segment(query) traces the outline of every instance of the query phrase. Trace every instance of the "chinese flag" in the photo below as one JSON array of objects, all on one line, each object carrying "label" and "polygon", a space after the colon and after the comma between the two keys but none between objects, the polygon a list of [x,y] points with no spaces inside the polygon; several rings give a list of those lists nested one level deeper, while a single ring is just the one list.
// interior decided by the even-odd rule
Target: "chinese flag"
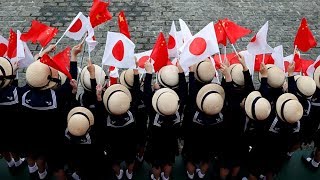
[{"label": "chinese flag", "polygon": [[[294,72],[301,72],[302,68],[302,61],[303,61],[299,56],[299,54],[295,54],[294,57],[293,61],[295,62],[295,67]],[[289,59],[285,59],[284,62],[285,68],[285,72],[287,72],[290,60]],[[287,57],[292,58],[292,55],[291,57],[289,56]]]},{"label": "chinese flag", "polygon": [[[234,53],[228,53],[226,56],[230,64],[230,65],[240,63],[237,55],[235,54],[237,53],[232,52]],[[220,69],[221,67],[220,59],[218,54],[216,54],[213,56],[215,63],[215,65],[216,69]],[[221,54],[221,59],[223,63],[225,61],[224,56],[224,55],[222,56]]]},{"label": "chinese flag", "polygon": [[224,30],[225,32],[225,34],[229,40],[231,44],[233,44],[239,39],[251,33],[252,32],[251,30],[238,25],[234,22],[226,18],[227,19],[219,20],[219,22]]},{"label": "chinese flag", "polygon": [[123,11],[120,11],[119,15],[118,16],[118,21],[119,31],[130,39],[130,36],[129,29],[125,15]]},{"label": "chinese flag", "polygon": [[[260,66],[263,61],[263,54],[258,54],[260,55],[256,55],[255,58],[254,71],[260,71]],[[272,54],[265,54],[264,63],[265,64],[274,64],[275,62],[271,55]]]},{"label": "chinese flag", "polygon": [[108,8],[109,4],[109,2],[105,2],[98,0],[94,0],[93,3],[92,7],[89,14],[90,20],[91,23],[93,28],[111,19],[112,17],[110,13],[107,8]]},{"label": "chinese flag", "polygon": [[168,52],[167,45],[165,39],[165,38],[162,32],[160,32],[156,42],[153,48],[152,52],[150,56],[154,61],[154,68],[155,72],[158,72],[162,67],[167,65],[169,57]]},{"label": "chinese flag", "polygon": [[308,71],[309,66],[311,66],[314,62],[314,60],[306,60],[302,59],[302,64],[301,62],[302,67],[301,67],[303,75],[308,76],[307,69]]},{"label": "chinese flag", "polygon": [[214,24],[214,27],[218,43],[223,45],[226,46],[227,44],[227,37],[225,32],[220,22],[218,22]]},{"label": "chinese flag", "polygon": [[25,42],[30,41],[35,44],[38,40],[42,47],[45,47],[57,34],[59,29],[51,27],[41,23],[35,20],[33,20],[32,23],[30,30],[26,33],[22,34],[20,39]]},{"label": "chinese flag", "polygon": [[70,52],[71,48],[69,47],[68,47],[66,49],[61,52],[57,54],[52,58],[48,55],[47,54],[43,55],[44,56],[40,59],[40,63],[41,62],[48,65],[49,66],[61,72],[67,76],[71,81],[72,77],[69,71],[70,67]]},{"label": "chinese flag", "polygon": [[17,56],[17,35],[11,28],[10,31],[9,40],[7,54],[8,58],[12,59],[13,58]]},{"label": "chinese flag", "polygon": [[297,48],[304,52],[308,51],[311,48],[315,47],[317,44],[316,40],[308,26],[307,21],[304,17],[302,20],[296,36],[295,38],[294,45],[298,47]]}]

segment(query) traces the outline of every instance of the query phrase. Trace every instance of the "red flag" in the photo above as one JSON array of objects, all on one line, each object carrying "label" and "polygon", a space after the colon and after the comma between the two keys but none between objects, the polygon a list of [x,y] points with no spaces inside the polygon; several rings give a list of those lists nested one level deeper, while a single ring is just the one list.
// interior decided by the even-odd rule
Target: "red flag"
[{"label": "red flag", "polygon": [[214,27],[218,43],[223,45],[226,46],[227,44],[227,37],[225,31],[224,31],[222,26],[220,22],[218,22],[214,24]]},{"label": "red flag", "polygon": [[[237,53],[232,52],[234,53],[228,53],[226,56],[230,64],[230,65],[240,63],[236,54]],[[221,67],[220,59],[218,54],[217,54],[213,56],[215,63],[215,65],[216,69],[220,69]],[[221,59],[223,63],[224,61],[224,55],[221,55]]]},{"label": "red flag", "polygon": [[94,0],[93,3],[92,7],[89,14],[90,20],[91,23],[93,28],[111,19],[112,17],[110,13],[107,8],[108,8],[109,4],[109,2],[105,2],[97,0]]},{"label": "red flag", "polygon": [[118,16],[118,21],[119,31],[130,39],[130,34],[128,24],[124,13],[123,10],[121,11],[120,12]]},{"label": "red flag", "polygon": [[51,27],[41,23],[33,19],[31,27],[27,33],[22,34],[20,39],[25,42],[30,41],[35,44],[38,40],[42,47],[45,47],[57,34],[59,29]]},{"label": "red flag", "polygon": [[8,58],[12,59],[13,58],[17,56],[17,35],[11,28],[10,31],[9,40],[7,54]]},{"label": "red flag", "polygon": [[[295,54],[293,60],[295,63],[295,67],[294,72],[301,72],[302,68],[302,60],[299,56],[299,54]],[[285,68],[285,72],[287,72],[288,68],[289,65],[292,59],[292,56],[294,55],[290,55],[290,56],[285,57],[284,62]],[[290,59],[287,59],[288,58]]]},{"label": "red flag", "polygon": [[239,39],[251,33],[252,31],[249,29],[245,28],[226,18],[227,19],[221,20],[219,20],[219,22],[224,30],[225,32],[225,34],[229,40],[231,44],[233,44]]},{"label": "red flag", "polygon": [[295,38],[294,45],[298,47],[297,48],[304,52],[308,51],[311,48],[315,47],[317,44],[316,40],[308,26],[307,21],[304,17],[302,20],[296,36]]},{"label": "red flag", "polygon": [[[260,66],[263,61],[263,54],[259,54],[261,55],[256,55],[255,58],[254,71],[260,71]],[[265,64],[274,64],[275,62],[271,55],[272,54],[265,54],[264,63]]]},{"label": "red flag", "polygon": [[167,65],[169,57],[168,52],[167,45],[165,39],[165,38],[162,32],[160,32],[156,42],[153,48],[152,52],[150,56],[154,61],[154,68],[155,72],[158,72],[162,67]]},{"label": "red flag", "polygon": [[301,67],[303,75],[308,76],[307,69],[308,71],[309,66],[313,64],[314,62],[314,60],[306,60],[302,59],[302,64],[301,62],[302,66],[302,69]]},{"label": "red flag", "polygon": [[52,58],[48,55],[47,54],[43,55],[43,57],[39,60],[43,63],[46,64],[51,67],[61,72],[66,75],[69,79],[72,79],[72,77],[69,71],[70,67],[70,52],[71,48],[69,47],[66,48],[66,49],[57,54]]}]

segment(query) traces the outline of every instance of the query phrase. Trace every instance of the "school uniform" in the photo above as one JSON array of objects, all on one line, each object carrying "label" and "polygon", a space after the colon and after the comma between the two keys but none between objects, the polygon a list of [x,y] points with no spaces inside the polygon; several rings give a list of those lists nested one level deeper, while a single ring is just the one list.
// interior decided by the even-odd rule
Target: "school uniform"
[{"label": "school uniform", "polygon": [[175,161],[175,157],[178,153],[179,148],[178,145],[178,139],[181,135],[181,117],[185,103],[187,87],[185,78],[184,73],[179,73],[179,86],[176,91],[178,95],[180,100],[180,104],[179,108],[175,114],[168,116],[164,116],[158,113],[153,109],[152,102],[153,93],[151,87],[152,74],[147,73],[145,77],[144,91],[145,99],[144,100],[149,119],[149,135],[150,137],[148,143],[146,159],[155,167],[159,168],[166,164],[172,165]]}]

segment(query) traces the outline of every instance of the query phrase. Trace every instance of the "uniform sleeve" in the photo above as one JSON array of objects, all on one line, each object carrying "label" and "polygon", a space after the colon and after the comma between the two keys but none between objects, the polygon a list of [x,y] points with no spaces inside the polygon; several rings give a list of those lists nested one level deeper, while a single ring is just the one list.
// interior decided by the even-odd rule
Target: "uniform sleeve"
[{"label": "uniform sleeve", "polygon": [[152,108],[152,91],[151,86],[152,74],[146,73],[144,84],[144,100],[147,111],[150,117],[151,114]]},{"label": "uniform sleeve", "polygon": [[70,73],[73,79],[77,79],[78,70],[77,66],[77,62],[70,62]]},{"label": "uniform sleeve", "polygon": [[270,93],[268,89],[268,87],[267,78],[263,77],[262,79],[261,77],[261,84],[259,90],[259,91],[262,95],[264,97],[268,99],[269,99],[270,95]]},{"label": "uniform sleeve", "polygon": [[179,86],[178,90],[180,102],[179,113],[182,114],[182,112],[186,103],[187,93],[187,85],[185,75],[184,73],[179,73]]},{"label": "uniform sleeve", "polygon": [[245,89],[246,93],[245,91],[246,95],[245,93],[246,96],[251,93],[251,92],[255,90],[254,87],[251,75],[249,70],[245,71],[243,71],[244,78],[245,82]]},{"label": "uniform sleeve", "polygon": [[95,113],[95,122],[94,126],[96,139],[96,143],[100,145],[103,145],[104,142],[103,137],[104,123],[103,125],[104,118],[104,114],[106,110],[105,111],[104,105],[102,101],[97,101],[96,105],[95,106],[96,110],[95,108],[96,115]]},{"label": "uniform sleeve", "polygon": [[294,78],[294,76],[290,76],[289,78],[288,76],[288,92],[296,95],[297,91],[297,87],[296,82]]},{"label": "uniform sleeve", "polygon": [[139,89],[140,87],[139,75],[134,75],[133,91],[132,92],[132,106],[131,104],[133,112],[132,112],[135,116],[137,112],[138,111],[138,107],[139,103],[138,104],[140,97]]},{"label": "uniform sleeve", "polygon": [[196,100],[196,97],[197,93],[195,81],[194,72],[190,72],[189,75],[189,89],[190,105],[195,104]]}]

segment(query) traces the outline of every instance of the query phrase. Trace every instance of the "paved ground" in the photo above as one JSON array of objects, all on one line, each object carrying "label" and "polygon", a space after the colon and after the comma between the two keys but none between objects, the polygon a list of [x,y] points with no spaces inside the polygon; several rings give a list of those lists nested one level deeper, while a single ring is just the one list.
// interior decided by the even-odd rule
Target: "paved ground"
[{"label": "paved ground", "polygon": [[[96,37],[100,44],[93,53],[93,59],[96,63],[100,63],[103,54],[107,31],[117,31],[116,17],[121,8],[125,11],[128,18],[133,41],[136,43],[136,52],[151,49],[160,30],[167,33],[173,20],[178,24],[178,19],[181,18],[185,20],[190,27],[192,33],[195,33],[211,21],[216,22],[218,19],[227,17],[242,25],[251,29],[255,32],[268,20],[269,22],[269,44],[274,47],[282,44],[286,55],[293,53],[293,40],[301,18],[306,17],[314,34],[320,41],[320,28],[319,15],[320,1],[316,0],[304,1],[306,0],[281,0],[277,1],[267,0],[262,1],[250,0],[176,0],[112,0],[109,9],[114,17],[111,21],[96,30]],[[36,19],[51,26],[58,27],[60,31],[57,37],[58,39],[79,11],[88,14],[92,0],[18,0],[12,1],[4,0],[0,0],[0,34],[8,38],[9,28],[26,32],[30,25],[31,19]],[[250,35],[237,43],[239,49],[245,48],[248,41],[253,35]],[[315,48],[305,57],[310,57],[314,59],[320,54],[320,48]],[[76,42],[65,37],[60,45],[61,49],[68,45],[72,45]],[[33,45],[29,45],[34,54],[39,51],[41,47]]]}]

